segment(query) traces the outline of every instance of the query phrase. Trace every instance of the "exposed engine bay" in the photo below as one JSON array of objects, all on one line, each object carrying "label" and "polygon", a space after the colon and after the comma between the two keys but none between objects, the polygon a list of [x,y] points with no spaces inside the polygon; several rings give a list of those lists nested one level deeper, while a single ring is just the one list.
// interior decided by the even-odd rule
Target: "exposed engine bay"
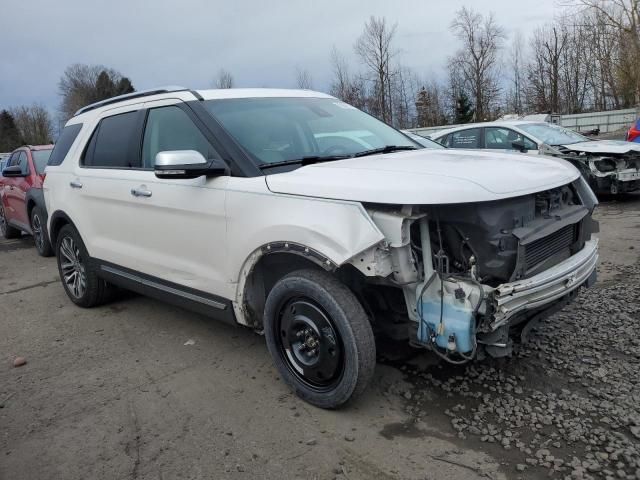
[{"label": "exposed engine bay", "polygon": [[622,152],[610,152],[590,151],[569,145],[564,146],[544,146],[540,153],[562,158],[570,162],[578,169],[588,182],[592,189],[597,192],[615,194],[635,191],[640,189],[640,152],[632,149]]},{"label": "exposed engine bay", "polygon": [[449,362],[462,363],[487,354],[496,357],[510,355],[514,339],[524,336],[535,321],[562,307],[581,285],[589,286],[594,282],[597,257],[597,240],[591,240],[591,234],[598,231],[598,224],[590,218],[597,201],[584,179],[580,178],[570,184],[550,190],[502,200],[474,203],[401,207],[369,204],[365,206],[374,222],[387,238],[384,244],[370,249],[353,259],[350,263],[364,274],[366,282],[359,292],[379,329],[397,339],[407,337],[414,345],[431,349]]}]

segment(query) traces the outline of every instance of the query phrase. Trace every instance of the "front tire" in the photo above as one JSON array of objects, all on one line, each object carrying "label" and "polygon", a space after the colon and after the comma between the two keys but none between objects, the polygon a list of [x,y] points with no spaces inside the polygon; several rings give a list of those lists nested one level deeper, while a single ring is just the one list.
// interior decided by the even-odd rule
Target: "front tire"
[{"label": "front tire", "polygon": [[79,234],[72,225],[64,225],[58,235],[56,245],[56,254],[59,272],[63,287],[72,302],[81,307],[88,308],[103,304],[108,299],[110,292],[110,285],[98,276],[96,267],[91,260]]},{"label": "front tire", "polygon": [[340,407],[363,392],[373,376],[375,365],[376,351],[373,333],[366,313],[354,294],[334,277],[324,271],[300,270],[286,275],[275,284],[266,301],[264,317],[264,328],[267,345],[276,367],[284,380],[300,398],[318,407],[330,409]]},{"label": "front tire", "polygon": [[31,213],[31,225],[35,246],[38,254],[44,257],[49,257],[53,255],[53,250],[46,229],[46,217],[43,210],[39,207],[34,207]]}]

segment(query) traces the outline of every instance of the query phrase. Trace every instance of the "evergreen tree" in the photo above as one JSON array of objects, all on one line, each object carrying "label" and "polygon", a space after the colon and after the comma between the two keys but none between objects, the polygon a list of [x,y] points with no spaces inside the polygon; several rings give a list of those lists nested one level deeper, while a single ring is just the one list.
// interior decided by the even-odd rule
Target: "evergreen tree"
[{"label": "evergreen tree", "polygon": [[454,123],[457,124],[461,124],[468,123],[472,121],[475,113],[470,101],[468,97],[465,92],[461,92],[456,100],[455,116]]},{"label": "evergreen tree", "polygon": [[9,152],[22,145],[22,140],[14,119],[12,115],[6,110],[2,110],[0,113],[0,152]]}]

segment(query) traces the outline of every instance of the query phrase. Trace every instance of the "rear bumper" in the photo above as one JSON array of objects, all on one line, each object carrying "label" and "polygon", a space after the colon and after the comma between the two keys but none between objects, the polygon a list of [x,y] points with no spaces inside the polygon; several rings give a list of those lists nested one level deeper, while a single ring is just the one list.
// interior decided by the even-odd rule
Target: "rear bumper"
[{"label": "rear bumper", "polygon": [[581,286],[591,286],[595,280],[595,274],[598,258],[598,239],[593,239],[586,242],[582,250],[564,261],[547,270],[529,278],[500,285],[493,292],[494,317],[491,326],[493,330],[505,325],[517,314],[529,310],[539,309],[561,298]]}]

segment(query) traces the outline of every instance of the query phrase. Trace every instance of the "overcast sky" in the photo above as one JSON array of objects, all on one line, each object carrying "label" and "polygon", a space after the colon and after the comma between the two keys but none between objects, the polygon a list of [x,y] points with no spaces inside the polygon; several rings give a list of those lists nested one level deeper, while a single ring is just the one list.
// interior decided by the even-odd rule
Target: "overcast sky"
[{"label": "overcast sky", "polygon": [[296,66],[307,69],[311,73],[314,89],[327,90],[331,80],[329,53],[333,44],[349,58],[353,72],[360,67],[353,53],[353,45],[370,15],[383,16],[391,23],[397,22],[396,48],[400,51],[399,60],[422,76],[442,76],[447,56],[455,51],[458,44],[447,29],[456,10],[465,4],[483,13],[492,11],[509,34],[519,31],[526,35],[539,25],[551,20],[559,8],[555,0],[524,2],[512,0],[325,0],[321,1],[301,0],[175,0],[0,0],[0,11],[4,20],[0,32],[0,109],[35,102],[43,103],[54,113],[59,103],[57,83],[66,66],[73,63],[102,64],[117,70],[131,79],[137,90],[162,85],[181,85],[193,88],[210,88],[218,70],[224,68],[232,72],[237,87],[294,87]]}]

